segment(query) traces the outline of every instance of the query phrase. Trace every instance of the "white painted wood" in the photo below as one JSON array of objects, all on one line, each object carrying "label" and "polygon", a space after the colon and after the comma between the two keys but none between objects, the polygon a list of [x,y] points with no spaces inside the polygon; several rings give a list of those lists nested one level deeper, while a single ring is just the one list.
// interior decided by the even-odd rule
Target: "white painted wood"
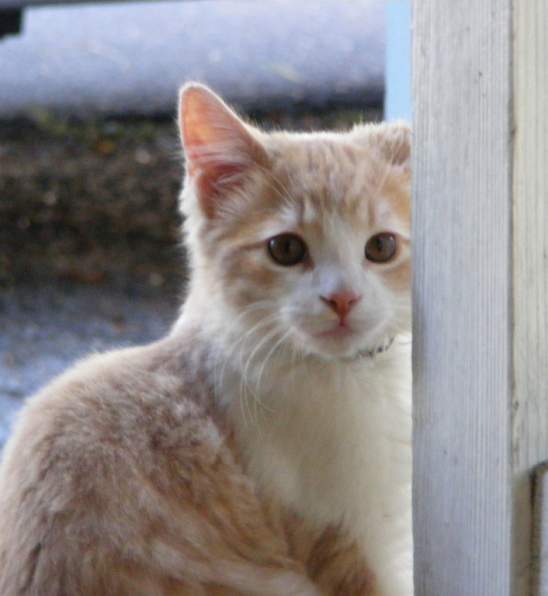
[{"label": "white painted wood", "polygon": [[[530,519],[531,488],[529,480],[532,467],[548,459],[548,70],[548,4],[543,0],[529,0],[525,2],[514,0],[514,121],[515,133],[513,187],[513,255],[514,287],[513,304],[514,326],[514,393],[513,456],[515,491],[515,508],[518,512],[516,527],[517,569],[528,570],[527,547],[531,540],[530,530],[533,523],[540,525],[534,529],[535,547],[532,558],[531,594],[548,596],[548,485],[546,475],[546,465],[542,467],[535,484],[539,494],[535,496],[537,515],[535,520]],[[524,583],[527,573],[518,576]]]},{"label": "white painted wood", "polygon": [[416,596],[548,596],[548,484],[546,468],[542,467],[534,487],[531,480],[535,466],[548,458],[548,4],[543,0],[420,0],[414,5],[414,99],[415,113],[414,168],[414,505]]},{"label": "white painted wood", "polygon": [[511,525],[512,519],[510,470],[511,336],[510,272],[511,268],[511,159],[510,0],[421,0],[414,4],[414,272],[414,512],[416,596],[511,596]]}]

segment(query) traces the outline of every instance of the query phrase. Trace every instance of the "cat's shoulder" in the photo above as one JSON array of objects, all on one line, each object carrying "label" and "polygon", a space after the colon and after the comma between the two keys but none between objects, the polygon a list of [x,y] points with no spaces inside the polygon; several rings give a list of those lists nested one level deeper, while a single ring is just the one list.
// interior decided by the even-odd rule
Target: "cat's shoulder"
[{"label": "cat's shoulder", "polygon": [[[40,459],[80,460],[84,462],[118,460],[129,466],[154,467],[160,459],[179,458],[215,458],[226,440],[223,424],[212,407],[206,386],[200,386],[199,376],[183,356],[173,355],[173,347],[164,340],[147,346],[117,350],[87,357],[48,384],[42,391],[28,399],[16,422],[13,434],[7,446],[4,459],[20,459],[19,453],[24,450],[29,458]],[[176,367],[173,363],[174,358],[180,358]]]}]

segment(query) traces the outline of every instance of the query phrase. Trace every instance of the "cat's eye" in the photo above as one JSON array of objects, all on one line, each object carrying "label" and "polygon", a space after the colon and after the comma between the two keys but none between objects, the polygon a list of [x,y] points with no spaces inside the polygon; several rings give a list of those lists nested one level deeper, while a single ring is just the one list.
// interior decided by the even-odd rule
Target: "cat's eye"
[{"label": "cat's eye", "polygon": [[397,243],[395,235],[387,232],[383,232],[375,235],[370,238],[366,244],[365,249],[365,255],[368,260],[377,263],[385,263],[393,259],[397,251]]},{"label": "cat's eye", "polygon": [[293,266],[303,262],[307,255],[307,248],[305,243],[298,235],[287,233],[270,238],[267,245],[270,256],[277,264],[284,266]]}]

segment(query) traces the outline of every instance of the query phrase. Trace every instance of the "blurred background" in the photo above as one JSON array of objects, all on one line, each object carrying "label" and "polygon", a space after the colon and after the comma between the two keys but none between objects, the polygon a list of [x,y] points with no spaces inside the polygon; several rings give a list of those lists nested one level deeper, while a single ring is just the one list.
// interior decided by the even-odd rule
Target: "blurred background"
[{"label": "blurred background", "polygon": [[409,2],[368,0],[215,0],[39,6],[35,0],[0,0],[0,445],[5,439],[10,420],[24,398],[85,353],[150,341],[164,334],[175,317],[184,290],[185,262],[179,239],[177,201],[183,170],[175,120],[177,89],[186,80],[199,80],[210,85],[241,112],[266,128],[313,129],[345,129],[357,121],[382,119],[386,88],[387,116],[407,116]]}]

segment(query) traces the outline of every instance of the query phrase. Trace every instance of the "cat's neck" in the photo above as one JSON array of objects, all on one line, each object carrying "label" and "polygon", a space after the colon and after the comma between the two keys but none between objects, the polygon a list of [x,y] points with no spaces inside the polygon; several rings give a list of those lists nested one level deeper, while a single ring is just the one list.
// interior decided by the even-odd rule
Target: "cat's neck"
[{"label": "cat's neck", "polygon": [[[398,338],[387,352],[372,359],[365,358],[354,362],[322,362],[314,359],[297,362],[281,359],[268,365],[263,373],[262,390],[253,395],[246,394],[236,376],[233,385],[224,387],[230,394],[228,410],[247,471],[264,494],[280,501],[318,528],[339,525],[352,536],[362,550],[364,559],[374,564],[374,568],[385,570],[379,580],[385,593],[405,593],[397,583],[404,576],[396,569],[411,550],[411,512],[410,505],[411,439],[409,345]],[[391,544],[387,557],[372,545]],[[411,569],[410,561],[403,566]]]},{"label": "cat's neck", "polygon": [[[289,468],[311,467],[314,459],[325,455],[336,466],[338,460],[348,462],[354,458],[353,452],[365,464],[367,458],[388,441],[410,443],[410,338],[398,336],[384,353],[375,354],[365,353],[353,360],[324,360],[316,356],[298,354],[274,341],[264,341],[260,337],[247,345],[242,339],[244,331],[233,333],[224,312],[206,303],[203,296],[191,296],[174,330],[175,335],[193,328],[193,348],[196,364],[207,377],[216,402],[228,415],[239,439],[244,457],[258,479],[268,484],[276,477],[289,477]],[[277,474],[266,464],[269,457],[275,462],[274,451],[285,458],[285,472]],[[287,500],[300,499],[299,495],[289,496],[294,487],[284,496]],[[378,467],[378,462],[371,460],[371,468]]]}]

